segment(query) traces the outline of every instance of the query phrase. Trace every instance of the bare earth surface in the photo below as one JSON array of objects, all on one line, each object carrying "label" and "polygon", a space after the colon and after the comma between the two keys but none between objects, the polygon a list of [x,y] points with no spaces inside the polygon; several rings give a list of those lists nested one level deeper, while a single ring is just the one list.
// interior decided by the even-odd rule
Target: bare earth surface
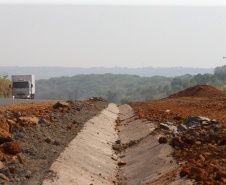
[{"label": "bare earth surface", "polygon": [[[10,138],[7,134],[8,141],[1,139],[1,144],[0,146],[1,150],[0,154],[2,155],[1,159],[0,168],[1,168],[0,179],[1,184],[35,185],[42,184],[42,181],[53,173],[50,169],[51,164],[56,160],[66,147],[82,128],[87,121],[100,113],[100,111],[107,107],[108,103],[99,101],[89,101],[85,102],[79,101],[71,101],[67,106],[63,107],[52,108],[55,103],[44,103],[38,104],[34,103],[28,104],[17,104],[0,107],[1,116],[2,115],[0,124],[1,128],[4,128],[6,132],[0,130],[1,134],[0,138],[4,138],[4,133],[11,133]],[[3,147],[5,144],[14,143],[18,144],[13,149],[18,151],[11,152],[11,150],[7,150]],[[28,120],[21,118],[28,117]],[[18,159],[22,158],[22,160]]]},{"label": "bare earth surface", "polygon": [[130,103],[129,105],[122,105],[118,107],[114,104],[110,104],[100,98],[95,98],[88,101],[78,101],[42,103],[14,104],[0,107],[0,184],[37,185],[80,184],[97,185],[102,184],[135,185],[169,184],[173,185],[186,184],[194,184],[221,185],[226,184],[226,95],[211,86],[195,86],[164,99],[147,102]]}]

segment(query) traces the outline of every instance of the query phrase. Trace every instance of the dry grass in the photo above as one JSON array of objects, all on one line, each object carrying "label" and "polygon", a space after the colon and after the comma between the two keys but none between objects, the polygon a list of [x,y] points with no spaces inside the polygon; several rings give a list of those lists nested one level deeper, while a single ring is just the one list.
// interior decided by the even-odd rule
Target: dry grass
[{"label": "dry grass", "polygon": [[225,85],[221,87],[220,90],[224,93],[226,94],[226,85]]}]

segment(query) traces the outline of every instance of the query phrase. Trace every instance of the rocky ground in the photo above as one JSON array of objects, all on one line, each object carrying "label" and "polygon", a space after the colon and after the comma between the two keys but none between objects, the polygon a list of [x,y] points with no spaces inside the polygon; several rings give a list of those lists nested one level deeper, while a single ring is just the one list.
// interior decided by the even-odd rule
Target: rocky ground
[{"label": "rocky ground", "polygon": [[107,107],[108,103],[99,98],[100,102],[93,99],[89,101],[77,101],[44,103],[16,104],[9,105],[0,107],[0,167],[0,184],[35,185],[42,184],[42,181],[50,175],[53,173],[49,169],[54,160],[58,157],[68,144],[77,134],[83,126],[85,122],[97,114],[103,109]]}]

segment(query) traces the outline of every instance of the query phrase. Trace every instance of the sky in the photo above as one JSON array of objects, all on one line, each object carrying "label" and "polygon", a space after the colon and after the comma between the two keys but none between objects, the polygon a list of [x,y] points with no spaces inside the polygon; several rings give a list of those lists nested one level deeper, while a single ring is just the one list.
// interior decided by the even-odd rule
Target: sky
[{"label": "sky", "polygon": [[210,68],[225,65],[226,61],[223,57],[226,56],[226,1],[214,0],[127,0],[33,0],[0,0],[0,66],[52,66],[75,67],[127,67],[131,68],[154,67],[187,67]]}]

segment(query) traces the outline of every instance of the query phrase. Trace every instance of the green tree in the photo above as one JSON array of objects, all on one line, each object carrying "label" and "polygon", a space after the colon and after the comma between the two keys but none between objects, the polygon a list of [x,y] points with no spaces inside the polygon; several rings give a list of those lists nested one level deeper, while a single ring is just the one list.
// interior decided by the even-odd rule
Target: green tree
[{"label": "green tree", "polygon": [[200,79],[200,84],[204,85],[208,84],[208,81],[209,83],[212,75],[211,74],[207,74],[207,73],[203,75],[202,75]]},{"label": "green tree", "polygon": [[166,95],[169,96],[173,94],[173,90],[170,88],[166,91]]},{"label": "green tree", "polygon": [[216,67],[214,70],[214,74],[221,73],[225,73],[226,75],[226,65],[222,65],[224,66]]},{"label": "green tree", "polygon": [[125,96],[120,99],[120,104],[125,104],[129,102],[130,102],[130,97],[129,96]]},{"label": "green tree", "polygon": [[164,87],[160,84],[157,89],[159,93],[160,93],[164,92],[163,88]]},{"label": "green tree", "polygon": [[148,101],[153,100],[154,97],[157,92],[157,90],[152,86],[148,86],[150,87],[146,87],[141,90],[140,94],[143,96],[145,101]]},{"label": "green tree", "polygon": [[109,90],[109,92],[108,90],[106,97],[107,95],[107,101],[115,103],[117,103],[117,93]]},{"label": "green tree", "polygon": [[170,88],[169,85],[165,85],[163,88],[163,89],[166,93]]},{"label": "green tree", "polygon": [[175,87],[174,85],[172,89],[174,93],[178,92],[184,89],[182,88],[184,87],[177,85],[175,85]]},{"label": "green tree", "polygon": [[190,87],[190,80],[186,78],[187,79],[183,79],[182,82],[182,87],[185,89],[189,87]]},{"label": "green tree", "polygon": [[171,82],[171,86],[173,87],[177,85],[180,86],[182,86],[182,82],[183,83],[181,78],[177,77],[172,79],[174,80]]},{"label": "green tree", "polygon": [[68,92],[68,96],[67,96],[69,100],[76,100],[78,97],[78,89],[73,89],[75,90],[72,90]]}]

